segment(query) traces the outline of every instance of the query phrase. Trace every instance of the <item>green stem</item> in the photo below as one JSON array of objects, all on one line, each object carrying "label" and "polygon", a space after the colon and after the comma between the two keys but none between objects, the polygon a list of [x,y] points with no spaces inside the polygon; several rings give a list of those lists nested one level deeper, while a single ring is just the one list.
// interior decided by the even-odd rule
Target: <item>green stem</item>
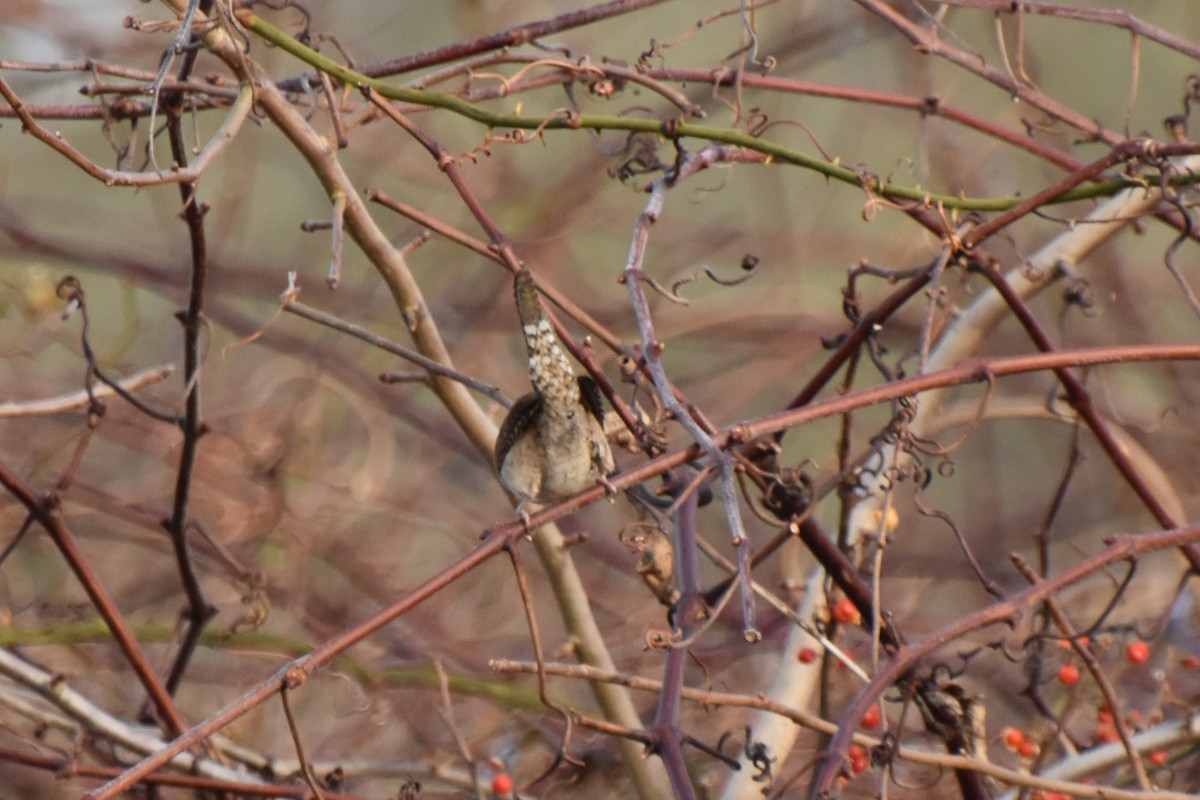
[{"label": "green stem", "polygon": [[[505,128],[537,131],[567,129],[617,130],[660,134],[668,137],[695,138],[737,146],[765,154],[772,161],[788,163],[814,171],[828,178],[864,188],[867,192],[893,200],[904,200],[930,207],[968,211],[1004,211],[1024,201],[1025,197],[981,198],[932,193],[883,181],[867,173],[846,168],[835,162],[825,161],[737,130],[695,124],[678,120],[667,121],[598,115],[580,115],[561,112],[549,118],[490,112],[447,93],[400,87],[358,73],[324,56],[253,14],[239,14],[239,20],[246,28],[316,69],[352,87],[369,89],[392,100],[448,110],[494,129]],[[1111,196],[1122,189],[1158,184],[1158,176],[1150,176],[1146,180],[1115,178],[1077,187],[1057,195],[1048,205]],[[1171,185],[1191,184],[1200,180],[1200,176],[1181,175],[1171,178]]]}]

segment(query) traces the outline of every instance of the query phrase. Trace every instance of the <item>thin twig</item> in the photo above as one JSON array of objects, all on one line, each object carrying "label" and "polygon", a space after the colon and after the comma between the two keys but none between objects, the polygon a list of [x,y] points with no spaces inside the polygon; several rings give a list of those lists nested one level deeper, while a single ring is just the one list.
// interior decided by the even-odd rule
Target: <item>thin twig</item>
[{"label": "thin twig", "polygon": [[505,408],[510,408],[512,403],[496,386],[479,380],[437,362],[412,349],[383,338],[355,324],[318,310],[292,299],[284,298],[283,310],[330,328],[345,333],[409,361],[432,373],[444,376],[488,397]]},{"label": "thin twig", "polygon": [[[0,418],[8,418],[54,414],[61,413],[88,406],[92,398],[101,399],[115,395],[117,390],[105,383],[93,389],[90,394],[86,389],[42,400],[0,402]],[[143,370],[126,377],[114,381],[124,391],[132,393],[164,380],[174,372],[174,366],[168,364]]]},{"label": "thin twig", "polygon": [[306,757],[299,728],[292,710],[289,695],[290,690],[286,682],[280,688],[280,698],[296,753],[300,770],[305,782],[318,800],[325,800],[319,782],[313,773],[312,768]]},{"label": "thin twig", "polygon": [[189,165],[178,164],[167,170],[136,172],[103,169],[72,145],[59,133],[49,131],[38,123],[29,109],[0,76],[0,93],[9,103],[27,131],[83,169],[85,173],[110,186],[148,186],[195,181],[206,171],[238,133],[253,106],[253,95],[249,84],[241,86],[237,97],[223,123]]}]

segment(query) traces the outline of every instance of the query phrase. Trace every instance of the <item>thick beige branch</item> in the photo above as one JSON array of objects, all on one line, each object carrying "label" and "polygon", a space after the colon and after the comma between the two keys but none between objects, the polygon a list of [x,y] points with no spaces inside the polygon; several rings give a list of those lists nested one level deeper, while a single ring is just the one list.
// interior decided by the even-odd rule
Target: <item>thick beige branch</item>
[{"label": "thick beige branch", "polygon": [[[402,252],[394,248],[368,212],[361,193],[343,170],[334,145],[318,134],[275,86],[268,74],[244,53],[223,29],[212,29],[205,37],[205,43],[240,79],[253,85],[258,108],[280,129],[309,164],[331,198],[345,197],[344,223],[347,236],[358,245],[383,277],[419,351],[425,356],[451,368],[451,358]],[[535,541],[537,551],[551,579],[561,611],[582,660],[600,669],[615,668],[592,614],[588,597],[556,526],[544,526]],[[489,463],[497,429],[463,385],[442,375],[430,374],[430,385],[474,446]],[[646,759],[639,744],[623,739],[618,743],[637,791],[643,799],[668,796],[666,775],[659,761]],[[628,691],[608,684],[592,683],[593,691],[607,719],[636,730],[643,727]],[[185,4],[182,0],[163,0],[176,14],[182,14]]]}]

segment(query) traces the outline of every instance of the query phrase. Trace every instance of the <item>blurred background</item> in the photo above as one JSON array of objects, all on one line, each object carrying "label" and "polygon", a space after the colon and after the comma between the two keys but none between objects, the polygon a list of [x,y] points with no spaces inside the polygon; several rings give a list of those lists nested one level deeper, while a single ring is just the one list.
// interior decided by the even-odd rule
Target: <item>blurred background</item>
[{"label": "blurred background", "polygon": [[[201,719],[288,659],[369,615],[470,549],[487,526],[513,517],[491,468],[422,383],[381,384],[379,374],[411,369],[391,354],[277,309],[292,271],[303,302],[406,345],[406,328],[373,266],[348,244],[339,289],[326,288],[329,231],[302,232],[302,222],[330,218],[328,195],[278,129],[252,118],[201,181],[210,256],[201,377],[204,424],[191,507],[201,581],[219,612],[178,696],[188,718]],[[848,270],[863,262],[891,271],[922,267],[938,254],[939,240],[857,188],[785,164],[712,168],[672,190],[651,236],[644,267],[665,286],[701,273],[678,290],[688,305],[650,298],[672,380],[719,427],[781,409],[828,356],[823,344],[851,328],[842,310]],[[177,186],[111,189],[27,134],[9,113],[0,118],[0,403],[22,403],[81,390],[86,376],[79,314],[64,319],[55,284],[73,274],[86,291],[90,342],[100,366],[114,377],[172,363],[175,375],[139,393],[149,405],[176,413],[182,406],[182,332],[174,313],[187,302],[189,250]],[[508,563],[489,562],[360,645],[294,696],[311,760],[360,766],[348,789],[363,797],[395,796],[404,773],[422,777],[429,795],[464,791],[433,776],[469,768],[454,735],[520,778],[535,778],[555,752],[558,720],[540,706],[532,678],[494,675],[490,658],[532,659],[527,627]],[[853,3],[776,2],[747,13],[734,2],[667,2],[546,37],[555,57],[636,65],[707,71],[743,64],[747,18],[773,76],[920,98],[930,96],[1087,162],[1109,150],[949,62],[921,54],[891,26]],[[651,176],[618,177],[635,149],[623,132],[552,131],[528,144],[485,143],[481,125],[435,109],[411,117],[460,160],[465,179],[528,266],[632,346],[638,335],[620,275]],[[676,83],[717,128],[762,119],[765,139],[908,186],[967,197],[1031,196],[1063,174],[1061,167],[944,118],[869,103],[747,88]],[[111,398],[62,497],[61,515],[159,666],[169,665],[184,599],[163,519],[171,513],[181,433]],[[1029,14],[1020,23],[985,10],[898,1],[894,8],[990,66],[1022,70],[1029,84],[1115,132],[1164,139],[1163,119],[1180,112],[1195,58],[1111,25]],[[1008,589],[1024,587],[1007,554],[1033,551],[1077,441],[1073,426],[1044,412],[1054,381],[1041,374],[1001,381],[988,417],[938,470],[922,501],[953,519],[993,578]],[[0,7],[0,75],[28,105],[97,106],[81,89],[133,81],[80,68],[84,58],[154,74],[171,34],[133,31],[125,18],[169,19],[157,4],[18,1]],[[144,698],[52,542],[35,526],[0,566],[0,637],[116,715],[134,719]],[[1068,305],[1058,284],[1031,302],[1060,347],[1196,341],[1197,319],[1162,259],[1178,232],[1148,219],[1111,241],[1081,266],[1090,305]],[[408,258],[458,369],[515,397],[528,390],[508,272],[436,234]],[[584,2],[411,2],[307,5],[324,55],[366,66],[590,6]],[[1196,519],[1197,368],[1183,362],[1106,367],[1086,383],[1156,487]],[[646,631],[666,627],[664,609],[643,586],[616,533],[638,515],[624,499],[592,506],[562,523],[585,540],[572,551],[619,669],[656,678],[662,655],[645,649]],[[883,568],[882,603],[914,637],[989,602],[944,523],[922,516],[905,491],[897,502],[901,522]],[[426,151],[388,121],[355,127],[339,158],[360,189],[376,188],[478,238],[486,238]],[[1080,435],[1080,459],[1050,530],[1054,568],[1101,548],[1104,536],[1156,526],[1087,434]],[[84,411],[0,418],[0,460],[40,492],[53,490],[89,432]],[[765,643],[747,648],[736,613],[725,613],[695,646],[695,685],[755,694],[774,670],[787,621],[764,609]],[[1109,622],[1115,659],[1125,636],[1157,637],[1183,568],[1175,553],[1146,559]],[[666,118],[679,113],[659,95],[630,83],[610,98],[554,86],[480,102],[485,108],[549,115],[575,101],[583,113]],[[123,148],[143,154],[150,121],[43,119],[100,166],[114,167]],[[988,729],[1038,716],[1016,694],[1028,678],[1021,666],[990,653],[973,662],[971,687],[993,701]],[[1020,221],[985,244],[1006,270],[1016,267],[1091,207],[1080,202]],[[820,484],[836,476],[839,418],[790,431],[782,458]],[[607,738],[581,732],[575,746],[589,764],[578,786],[538,789],[598,798],[622,793],[622,770]],[[266,704],[227,730],[266,757],[294,763],[294,749],[278,704]],[[92,785],[0,760],[5,797],[74,797]],[[918,296],[879,334],[888,364],[910,359],[928,305]],[[0,713],[0,747],[71,752],[70,736],[46,734],[12,709]],[[1141,20],[1195,44],[1200,22],[1187,2],[1124,4]],[[805,579],[809,562],[797,544],[760,567],[755,578],[785,594]],[[562,624],[536,566],[533,590],[548,657],[571,660]],[[1067,597],[1084,628],[1113,594],[1118,574],[1085,582]],[[745,713],[689,706],[687,718],[708,744],[747,721]],[[279,81],[308,72],[296,59],[251,36],[250,55]],[[977,386],[954,393],[945,410],[944,443],[962,433],[983,393]],[[1190,701],[1185,682],[1167,689],[1131,674],[1129,687],[1147,685],[1146,713],[1167,714]],[[988,337],[984,355],[1034,350],[1012,320]],[[892,412],[884,407],[856,414],[852,450],[861,453]],[[398,246],[421,234],[415,223],[374,205],[376,220]],[[0,499],[0,546],[14,539],[26,512],[7,495]],[[580,681],[554,681],[556,698],[593,712],[591,695]],[[869,276],[858,281],[862,309],[872,309],[895,285]],[[720,506],[702,510],[701,530],[729,554]],[[756,275],[734,288],[715,285],[701,271],[740,278],[746,255],[759,259]],[[983,284],[959,274],[950,279],[954,303],[967,307]],[[692,753],[700,786],[720,786],[723,767]],[[200,143],[223,121],[220,109],[188,118]],[[480,68],[469,86],[489,88],[521,66]],[[1194,280],[1200,259],[1193,241],[1175,252],[1175,265]],[[299,11],[259,12],[293,34],[304,24]],[[451,676],[453,726],[439,691],[434,661]],[[834,532],[842,511],[833,495],[815,513]],[[202,53],[196,77],[230,76],[222,64]],[[744,514],[756,545],[778,527]],[[299,96],[317,129],[332,134],[327,114]],[[831,675],[833,706],[855,686]],[[615,355],[596,348],[608,376],[619,378]],[[655,695],[639,694],[644,720],[652,719]],[[674,147],[657,141],[657,157],[670,164]],[[859,386],[883,380],[862,365]],[[504,409],[478,398],[498,423]],[[462,75],[436,88],[463,89]],[[669,427],[672,448],[687,439]]]}]

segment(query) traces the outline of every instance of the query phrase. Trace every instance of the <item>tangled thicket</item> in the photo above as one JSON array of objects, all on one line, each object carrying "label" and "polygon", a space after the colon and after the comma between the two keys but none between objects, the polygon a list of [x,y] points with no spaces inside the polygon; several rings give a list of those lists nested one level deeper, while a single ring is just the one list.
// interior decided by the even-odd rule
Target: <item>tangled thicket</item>
[{"label": "tangled thicket", "polygon": [[[704,797],[810,796],[1179,798],[1200,787],[1195,708],[1200,686],[1198,403],[1196,183],[1200,42],[1191,10],[979,0],[838,3],[714,2],[279,4],[173,0],[72,13],[31,0],[0,11],[0,260],[0,486],[0,782],[9,797],[419,797],[452,795]],[[531,269],[568,349],[605,392],[617,472],[591,490],[519,518],[494,476],[492,444],[510,399],[528,391],[510,274]]]}]

